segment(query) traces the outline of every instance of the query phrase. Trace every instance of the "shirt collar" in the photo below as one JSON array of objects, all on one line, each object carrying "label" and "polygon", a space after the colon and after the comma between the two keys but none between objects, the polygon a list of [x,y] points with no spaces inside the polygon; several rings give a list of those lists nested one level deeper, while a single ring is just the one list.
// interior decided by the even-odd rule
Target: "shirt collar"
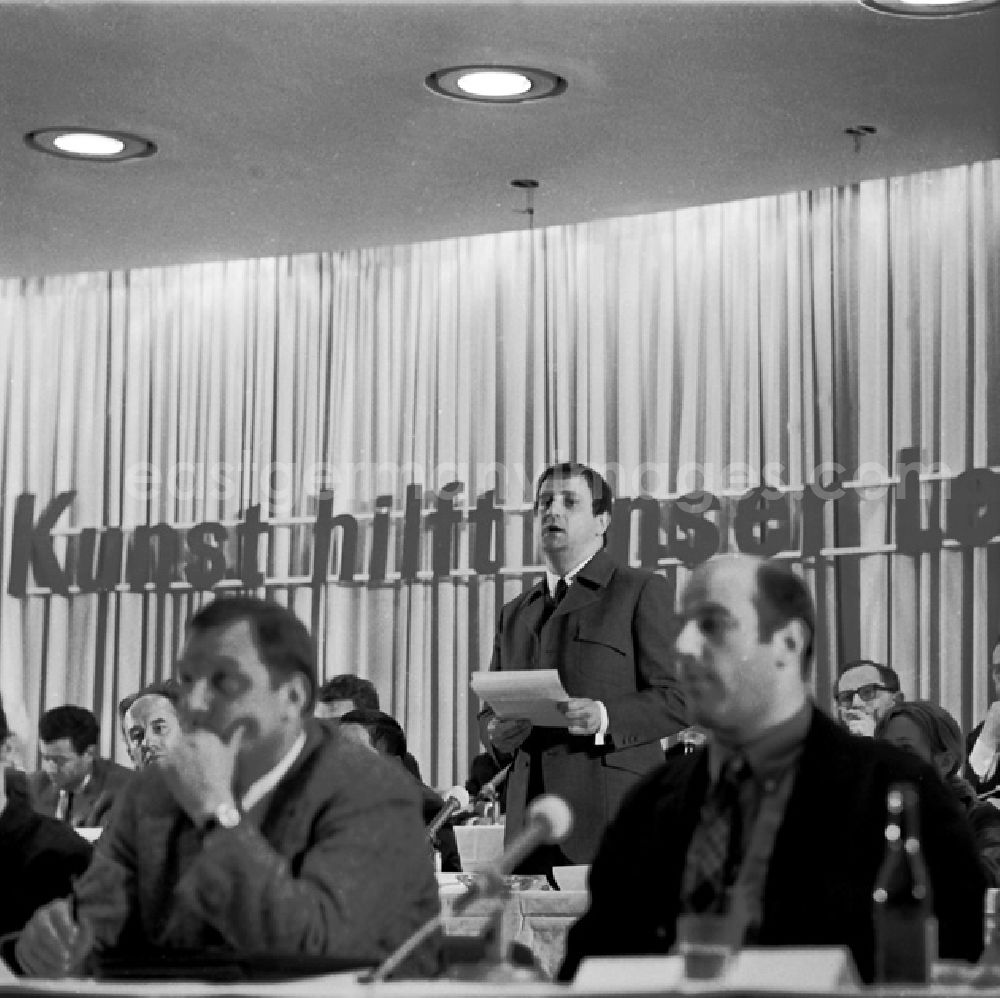
[{"label": "shirt collar", "polygon": [[243,794],[240,804],[242,812],[247,812],[257,804],[269,793],[274,789],[291,767],[301,752],[306,742],[306,734],[304,730],[299,735],[289,750],[275,766],[252,783]]},{"label": "shirt collar", "polygon": [[562,576],[551,572],[547,567],[545,572],[547,591],[550,596],[554,597],[556,586],[560,578],[565,580],[567,587],[572,584],[577,574],[592,560],[596,553],[588,556],[571,570]]},{"label": "shirt collar", "polygon": [[709,746],[709,770],[713,783],[717,778],[722,767],[729,758],[738,753],[743,756],[755,780],[762,781],[779,775],[795,762],[801,751],[812,720],[813,705],[808,699],[803,706],[790,717],[767,730],[750,742],[740,746],[727,746],[713,740]]}]

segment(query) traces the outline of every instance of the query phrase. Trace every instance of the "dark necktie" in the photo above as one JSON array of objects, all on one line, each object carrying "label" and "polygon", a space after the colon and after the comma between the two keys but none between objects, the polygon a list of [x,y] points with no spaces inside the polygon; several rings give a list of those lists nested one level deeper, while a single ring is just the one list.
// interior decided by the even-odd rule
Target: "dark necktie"
[{"label": "dark necktie", "polygon": [[700,821],[694,832],[688,852],[682,883],[682,910],[694,912],[725,912],[729,890],[737,878],[742,860],[742,813],[740,805],[740,789],[750,774],[744,759],[738,755],[730,758],[724,765],[701,810]]},{"label": "dark necktie", "polygon": [[546,593],[541,622],[540,627],[546,623],[567,593],[568,586],[564,578],[560,577],[557,581],[554,593],[550,595]]}]

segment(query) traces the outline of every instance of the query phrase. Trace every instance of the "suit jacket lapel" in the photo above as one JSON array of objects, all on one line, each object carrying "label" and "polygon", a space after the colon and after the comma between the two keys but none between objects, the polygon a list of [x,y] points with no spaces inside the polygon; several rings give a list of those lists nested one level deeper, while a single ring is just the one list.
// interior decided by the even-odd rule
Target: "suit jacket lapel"
[{"label": "suit jacket lapel", "polygon": [[522,611],[526,625],[529,631],[537,637],[543,624],[543,613],[545,608],[546,594],[546,583],[544,578],[526,593]]},{"label": "suit jacket lapel", "polygon": [[602,549],[582,568],[575,578],[565,597],[553,613],[553,617],[573,612],[595,601],[601,597],[615,571],[615,564],[608,554]]}]

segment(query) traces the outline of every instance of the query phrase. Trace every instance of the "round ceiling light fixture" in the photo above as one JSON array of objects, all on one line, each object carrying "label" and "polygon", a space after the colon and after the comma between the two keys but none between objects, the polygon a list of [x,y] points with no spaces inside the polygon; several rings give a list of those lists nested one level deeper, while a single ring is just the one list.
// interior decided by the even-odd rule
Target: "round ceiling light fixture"
[{"label": "round ceiling light fixture", "polygon": [[877,12],[914,17],[937,17],[952,16],[975,13],[1000,4],[1000,0],[860,0],[861,4]]},{"label": "round ceiling light fixture", "polygon": [[526,67],[502,65],[466,65],[435,71],[426,77],[425,84],[430,90],[442,96],[475,102],[494,103],[517,103],[556,96],[566,89],[567,84],[565,79],[549,71]]},{"label": "round ceiling light fixture", "polygon": [[73,126],[41,129],[27,133],[24,138],[30,148],[63,158],[96,162],[116,162],[153,155],[157,150],[155,143],[134,134]]}]

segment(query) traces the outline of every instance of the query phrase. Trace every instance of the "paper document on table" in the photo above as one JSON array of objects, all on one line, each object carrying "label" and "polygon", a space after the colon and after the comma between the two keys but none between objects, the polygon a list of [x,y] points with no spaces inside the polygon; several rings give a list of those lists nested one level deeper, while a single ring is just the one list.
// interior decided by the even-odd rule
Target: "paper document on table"
[{"label": "paper document on table", "polygon": [[542,670],[494,671],[472,673],[470,682],[473,690],[500,718],[528,718],[535,726],[556,727],[568,727],[568,721],[558,706],[569,699],[556,669]]}]

